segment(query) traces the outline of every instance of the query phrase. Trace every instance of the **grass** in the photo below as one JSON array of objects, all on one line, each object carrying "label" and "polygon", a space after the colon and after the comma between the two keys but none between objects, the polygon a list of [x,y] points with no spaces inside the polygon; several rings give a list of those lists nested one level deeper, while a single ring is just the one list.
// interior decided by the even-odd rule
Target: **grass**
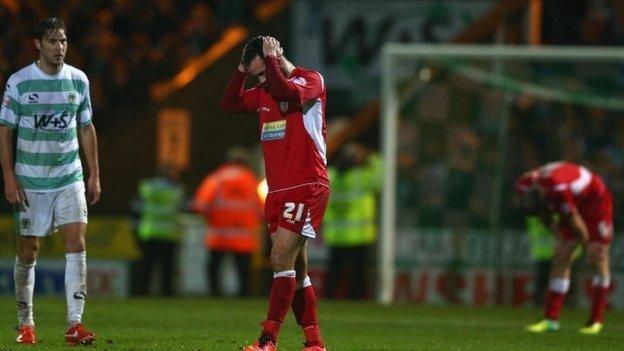
[{"label": "grass", "polygon": [[[609,311],[605,328],[600,336],[584,336],[576,332],[586,319],[588,311],[582,310],[565,310],[562,317],[562,329],[555,333],[535,335],[524,332],[523,327],[540,317],[539,309],[451,307],[437,307],[414,305],[379,306],[373,303],[320,301],[321,326],[329,350],[338,351],[365,350],[506,350],[617,350],[624,344],[624,315]],[[217,351],[236,350],[257,337],[260,322],[265,315],[266,299],[209,299],[197,298],[175,299],[92,299],[88,301],[84,321],[86,326],[98,332],[98,343],[90,350],[121,350],[125,351],[164,350]],[[15,345],[15,312],[13,299],[0,297],[0,351],[17,350],[69,350],[63,343],[65,307],[62,298],[40,298],[35,300],[35,313],[39,343],[34,347]],[[290,315],[281,334],[280,351],[297,351],[301,349],[302,335]]]}]

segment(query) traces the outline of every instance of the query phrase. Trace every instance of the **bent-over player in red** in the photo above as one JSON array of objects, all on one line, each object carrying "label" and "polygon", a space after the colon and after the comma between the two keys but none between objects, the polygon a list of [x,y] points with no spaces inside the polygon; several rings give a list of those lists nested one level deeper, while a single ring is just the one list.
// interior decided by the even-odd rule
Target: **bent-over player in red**
[{"label": "bent-over player in red", "polygon": [[[534,332],[552,331],[559,329],[558,321],[564,298],[570,286],[570,272],[575,250],[580,242],[586,250],[588,262],[593,270],[591,315],[586,325],[578,331],[584,334],[598,334],[602,329],[608,289],[610,284],[609,249],[612,236],[612,196],[600,177],[583,166],[566,162],[557,162],[544,165],[523,175],[516,181],[516,189],[520,195],[523,206],[528,212],[539,215],[548,226],[552,228],[557,237],[548,292],[545,304],[544,319],[537,323],[527,326],[527,331]],[[552,221],[555,213],[560,215],[557,224]]]},{"label": "bent-over player in red", "polygon": [[[228,84],[222,103],[222,109],[228,112],[258,112],[260,134],[265,162],[267,181],[269,189],[265,207],[265,216],[268,226],[272,244],[270,259],[274,274],[266,320],[260,324],[263,328],[260,337],[252,344],[242,349],[246,351],[271,351],[277,349],[278,336],[286,315],[291,306],[298,324],[302,327],[305,338],[304,351],[325,351],[318,324],[315,293],[307,273],[307,238],[316,238],[329,199],[329,183],[326,168],[326,132],[325,117],[326,91],[322,76],[317,72],[294,66],[283,55],[283,49],[275,38],[265,36],[252,38],[245,46],[242,59]],[[245,91],[244,84],[248,74],[258,78],[259,84]]]}]

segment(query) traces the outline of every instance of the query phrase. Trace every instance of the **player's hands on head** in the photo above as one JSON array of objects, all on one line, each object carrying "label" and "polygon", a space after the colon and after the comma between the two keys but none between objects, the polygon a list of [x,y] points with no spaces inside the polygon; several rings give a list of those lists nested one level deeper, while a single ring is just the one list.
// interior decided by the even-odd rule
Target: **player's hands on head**
[{"label": "player's hands on head", "polygon": [[93,205],[99,201],[101,193],[101,190],[99,178],[94,176],[90,176],[88,181],[87,184],[87,195],[89,204]]},{"label": "player's hands on head", "polygon": [[278,40],[273,37],[269,36],[264,36],[263,39],[263,53],[265,57],[268,56],[273,56],[277,58],[281,57],[283,53],[283,49],[280,44]]}]

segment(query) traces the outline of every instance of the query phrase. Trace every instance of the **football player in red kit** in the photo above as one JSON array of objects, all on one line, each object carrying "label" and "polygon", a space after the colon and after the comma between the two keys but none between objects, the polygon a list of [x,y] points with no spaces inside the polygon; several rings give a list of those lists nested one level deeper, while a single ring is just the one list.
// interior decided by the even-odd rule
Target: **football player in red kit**
[{"label": "football player in red kit", "polygon": [[[522,175],[516,183],[516,190],[520,193],[523,206],[528,212],[539,215],[557,236],[548,292],[545,304],[544,319],[537,323],[527,326],[527,331],[534,332],[552,331],[559,329],[559,317],[565,295],[569,289],[571,264],[574,257],[574,252],[578,245],[582,244],[586,250],[588,261],[593,271],[591,314],[587,324],[578,331],[584,334],[598,334],[602,329],[608,289],[610,284],[609,249],[613,231],[612,224],[612,196],[600,177],[583,166],[566,162],[557,162],[545,165]],[[559,218],[558,223],[553,223],[554,216]]]},{"label": "football player in red kit", "polygon": [[[329,194],[329,183],[327,174],[325,109],[326,103],[326,91],[322,76],[318,72],[295,66],[284,57],[280,43],[274,37],[265,36],[252,38],[245,46],[242,59],[229,82],[222,103],[222,109],[228,112],[257,112],[259,116],[259,129],[265,163],[268,191],[265,208],[265,216],[272,242],[271,263],[274,273],[267,315],[267,319],[263,322],[261,336],[252,344],[242,349],[246,351],[271,351],[277,349],[278,336],[286,315],[291,306],[298,324],[302,327],[305,338],[304,351],[324,351],[316,310],[316,298],[307,271],[307,238],[316,238],[328,202]],[[257,77],[258,84],[250,89],[243,89],[247,76]]]}]

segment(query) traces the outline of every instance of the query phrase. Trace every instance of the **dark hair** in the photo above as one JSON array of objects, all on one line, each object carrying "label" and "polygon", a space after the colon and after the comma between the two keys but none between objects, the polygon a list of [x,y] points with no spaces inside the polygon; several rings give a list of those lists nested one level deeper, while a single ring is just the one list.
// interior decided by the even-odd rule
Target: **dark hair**
[{"label": "dark hair", "polygon": [[42,39],[46,36],[54,31],[59,30],[63,30],[67,34],[66,24],[58,17],[52,17],[42,21],[38,23],[33,32],[34,39]]},{"label": "dark hair", "polygon": [[263,58],[263,36],[256,36],[248,41],[245,46],[243,50],[242,64],[245,66],[248,66],[255,56],[258,55]]}]

